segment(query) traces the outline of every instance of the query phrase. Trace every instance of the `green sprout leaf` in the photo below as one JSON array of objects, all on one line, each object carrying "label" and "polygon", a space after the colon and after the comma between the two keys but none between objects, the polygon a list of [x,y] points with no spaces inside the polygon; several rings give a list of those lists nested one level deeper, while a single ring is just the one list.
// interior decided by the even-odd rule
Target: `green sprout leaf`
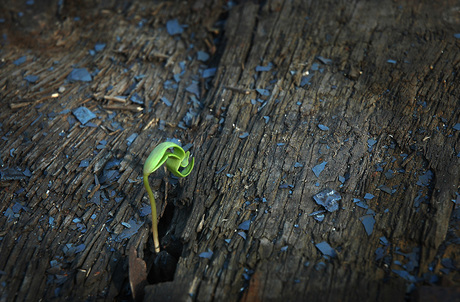
[{"label": "green sprout leaf", "polygon": [[[194,164],[194,157],[189,162],[190,153],[189,151],[185,152],[180,146],[172,142],[164,142],[155,147],[148,157],[143,168],[143,175],[144,185],[149,196],[152,213],[152,230],[155,249],[156,254],[160,252],[160,247],[157,226],[157,216],[156,205],[153,193],[148,182],[148,176],[159,168],[165,163],[167,169],[174,175],[178,177],[186,177],[192,171]],[[172,152],[167,151],[172,148]],[[178,170],[183,167],[182,171]]]}]

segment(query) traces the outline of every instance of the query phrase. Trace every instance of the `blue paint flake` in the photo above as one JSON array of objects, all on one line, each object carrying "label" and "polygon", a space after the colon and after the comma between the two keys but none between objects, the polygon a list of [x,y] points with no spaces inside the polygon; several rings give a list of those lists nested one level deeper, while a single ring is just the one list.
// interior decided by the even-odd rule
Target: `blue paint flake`
[{"label": "blue paint flake", "polygon": [[128,222],[128,224],[132,227],[123,230],[122,232],[115,237],[115,241],[119,242],[127,238],[129,238],[133,235],[137,233],[140,228],[144,223],[145,222],[137,222],[136,220],[132,219],[131,218]]},{"label": "blue paint flake", "polygon": [[270,61],[267,66],[261,66],[259,65],[255,67],[255,71],[258,72],[266,72],[271,70],[273,66],[273,65]]},{"label": "blue paint flake", "polygon": [[138,136],[138,134],[136,133],[131,134],[126,140],[127,140],[127,146],[130,146]]},{"label": "blue paint flake", "polygon": [[169,107],[173,105],[172,104],[167,98],[163,96],[163,97],[160,98],[160,99],[165,105]]},{"label": "blue paint flake", "polygon": [[19,58],[14,61],[13,62],[14,65],[18,66],[26,62],[27,58],[26,56],[23,56]]},{"label": "blue paint flake", "polygon": [[417,182],[415,183],[419,186],[428,186],[432,180],[433,174],[430,169],[423,174],[424,175],[419,176],[419,178]]},{"label": "blue paint flake", "polygon": [[312,168],[312,170],[317,178],[320,174],[324,169],[327,163],[328,162],[321,162],[323,163],[319,164]]},{"label": "blue paint flake", "polygon": [[197,98],[200,98],[200,93],[198,85],[198,83],[194,81],[193,80],[192,84],[187,87],[186,86],[186,91],[196,95]]},{"label": "blue paint flake", "polygon": [[374,219],[373,215],[367,215],[359,218],[359,219],[362,223],[368,236],[369,236],[372,234],[374,225],[375,223],[375,217]]},{"label": "blue paint flake", "polygon": [[181,25],[179,23],[177,19],[173,19],[168,21],[167,20],[166,26],[168,34],[172,36],[175,35],[183,33],[183,29]]},{"label": "blue paint flake", "polygon": [[454,130],[459,131],[460,131],[460,123],[458,123],[454,125],[453,128]]},{"label": "blue paint flake", "polygon": [[322,124],[320,124],[319,123],[318,128],[323,131],[327,131],[330,129],[328,127]]},{"label": "blue paint flake", "polygon": [[388,62],[386,63],[395,64],[398,62],[396,60],[390,59],[386,61]]},{"label": "blue paint flake", "polygon": [[97,52],[101,52],[99,51],[105,50],[103,49],[107,46],[106,45],[105,43],[96,43],[94,49]]},{"label": "blue paint flake", "polygon": [[248,137],[249,135],[249,133],[247,132],[242,133],[239,137],[239,138],[243,139]]},{"label": "blue paint flake", "polygon": [[247,236],[245,232],[243,231],[241,231],[236,234],[240,235],[245,241],[247,237]]},{"label": "blue paint flake", "polygon": [[339,193],[329,188],[327,188],[314,195],[313,198],[317,204],[323,206],[327,211],[332,212],[338,210],[339,206],[338,201],[342,199]]},{"label": "blue paint flake", "polygon": [[199,257],[202,258],[209,259],[213,256],[213,252],[208,248],[208,251],[207,252],[203,252],[199,254]]},{"label": "blue paint flake", "polygon": [[204,70],[203,70],[202,74],[202,78],[209,78],[215,76],[216,72],[217,69],[215,68],[209,68]]},{"label": "blue paint flake", "polygon": [[243,222],[238,226],[238,229],[245,230],[245,231],[249,230],[249,229],[251,222],[250,220],[247,220]]},{"label": "blue paint flake", "polygon": [[85,107],[81,107],[74,109],[72,112],[74,116],[78,119],[81,124],[85,125],[86,123],[92,119],[96,118],[96,116],[92,111]]},{"label": "blue paint flake", "polygon": [[404,279],[412,283],[414,283],[416,282],[416,278],[408,272],[404,270],[400,270],[392,269],[393,273],[394,273],[398,275]]},{"label": "blue paint flake", "polygon": [[28,75],[23,78],[28,82],[33,84],[34,82],[35,84],[38,79],[38,76],[32,75]]},{"label": "blue paint flake", "polygon": [[326,65],[330,64],[333,61],[330,59],[328,59],[321,56],[317,56],[319,57],[316,57],[320,62]]},{"label": "blue paint flake", "polygon": [[87,82],[91,82],[92,80],[91,74],[90,74],[86,68],[76,68],[72,70],[67,77],[67,81],[68,80],[72,82],[78,81]]},{"label": "blue paint flake", "polygon": [[320,251],[323,255],[328,256],[333,258],[338,256],[335,250],[325,241],[324,241],[314,245],[320,250]]},{"label": "blue paint flake", "polygon": [[256,89],[256,90],[260,95],[264,96],[268,96],[270,95],[270,91],[267,89]]},{"label": "blue paint flake", "polygon": [[454,33],[454,37],[458,39],[460,39],[460,33]]},{"label": "blue paint flake", "polygon": [[298,162],[297,161],[294,165],[294,169],[295,168],[303,167],[303,164],[302,164]]},{"label": "blue paint flake", "polygon": [[207,53],[203,51],[198,51],[197,54],[197,58],[198,60],[203,62],[207,61],[210,57],[211,56]]},{"label": "blue paint flake", "polygon": [[374,198],[375,196],[374,195],[370,193],[366,193],[364,197],[364,199],[366,199],[370,200]]},{"label": "blue paint flake", "polygon": [[288,250],[288,246],[284,246],[281,248],[281,252],[286,252]]}]

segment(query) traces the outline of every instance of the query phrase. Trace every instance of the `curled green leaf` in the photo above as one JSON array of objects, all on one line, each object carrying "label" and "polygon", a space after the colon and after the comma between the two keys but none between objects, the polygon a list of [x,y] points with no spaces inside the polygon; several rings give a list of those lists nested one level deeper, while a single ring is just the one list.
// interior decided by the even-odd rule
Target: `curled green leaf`
[{"label": "curled green leaf", "polygon": [[[189,162],[190,151],[185,152],[180,146],[172,142],[164,142],[155,147],[148,157],[143,168],[143,175],[144,185],[149,196],[152,213],[152,230],[155,249],[156,253],[160,252],[160,247],[158,235],[157,224],[156,204],[153,193],[148,182],[148,176],[159,168],[165,163],[167,169],[174,175],[178,177],[186,177],[192,171],[194,164],[194,157]],[[172,149],[172,153],[168,151]],[[180,167],[183,170],[179,171]]]}]

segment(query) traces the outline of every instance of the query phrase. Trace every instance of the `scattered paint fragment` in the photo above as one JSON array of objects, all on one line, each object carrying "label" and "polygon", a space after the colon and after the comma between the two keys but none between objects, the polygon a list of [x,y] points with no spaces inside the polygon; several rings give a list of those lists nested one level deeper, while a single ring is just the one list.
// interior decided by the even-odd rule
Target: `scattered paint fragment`
[{"label": "scattered paint fragment", "polygon": [[256,90],[260,95],[264,96],[268,96],[270,95],[270,91],[267,89],[256,89]]},{"label": "scattered paint fragment", "polygon": [[326,65],[330,64],[333,61],[330,59],[328,59],[321,56],[317,56],[319,57],[316,57],[320,62]]},{"label": "scattered paint fragment", "polygon": [[169,107],[173,105],[172,104],[167,98],[163,96],[163,97],[160,98],[160,99],[165,105]]},{"label": "scattered paint fragment", "polygon": [[203,62],[207,61],[210,57],[211,56],[207,53],[203,51],[198,51],[197,54],[197,58],[198,60]]},{"label": "scattered paint fragment", "polygon": [[245,241],[247,237],[247,236],[245,232],[243,231],[241,231],[236,234],[240,235]]},{"label": "scattered paint fragment", "polygon": [[137,233],[139,229],[144,223],[145,222],[139,222],[139,223],[135,220],[134,219],[130,219],[128,222],[128,224],[132,227],[123,230],[117,237],[116,235],[115,241],[119,242],[127,238],[129,238],[133,235]]},{"label": "scattered paint fragment", "polygon": [[266,72],[271,70],[273,66],[273,65],[270,61],[267,66],[261,66],[259,65],[255,67],[255,71],[258,72]]},{"label": "scattered paint fragment", "polygon": [[323,255],[335,258],[337,255],[336,251],[325,241],[324,241],[314,245],[320,250],[320,251]]},{"label": "scattered paint fragment", "polygon": [[288,246],[284,246],[281,248],[281,252],[286,252],[288,250]]},{"label": "scattered paint fragment", "polygon": [[210,68],[203,70],[202,74],[202,78],[209,78],[215,76],[217,69],[218,68]]},{"label": "scattered paint fragment", "polygon": [[322,205],[327,211],[332,212],[338,210],[339,206],[338,201],[342,199],[339,193],[329,188],[327,188],[314,195],[313,198],[318,205]]},{"label": "scattered paint fragment", "polygon": [[183,29],[181,25],[179,23],[177,19],[173,19],[168,21],[167,20],[166,26],[168,34],[172,36],[175,35],[183,33]]},{"label": "scattered paint fragment", "polygon": [[375,196],[374,195],[370,193],[366,193],[364,197],[364,199],[366,199],[370,200],[374,198]]},{"label": "scattered paint fragment", "polygon": [[34,82],[35,84],[38,79],[38,76],[32,75],[28,75],[23,78],[28,82],[33,84]]},{"label": "scattered paint fragment", "polygon": [[18,66],[26,62],[27,57],[25,56],[23,56],[19,58],[14,61],[13,62],[14,65]]},{"label": "scattered paint fragment", "polygon": [[416,183],[419,186],[428,186],[432,180],[433,174],[431,171],[432,170],[428,170],[423,174],[421,175]]},{"label": "scattered paint fragment", "polygon": [[454,37],[458,39],[460,39],[460,33],[454,33]]},{"label": "scattered paint fragment", "polygon": [[362,223],[368,236],[369,236],[372,234],[374,225],[375,223],[375,218],[372,216],[374,215],[366,215],[359,218],[359,219]]},{"label": "scattered paint fragment", "polygon": [[213,253],[208,247],[208,251],[207,252],[203,252],[199,254],[200,259],[201,258],[210,259],[212,257]]},{"label": "scattered paint fragment", "polygon": [[198,85],[198,83],[194,81],[193,80],[192,84],[187,87],[186,86],[186,91],[190,93],[195,94],[196,97],[199,98],[200,98],[200,91]]},{"label": "scattered paint fragment", "polygon": [[80,123],[84,125],[89,121],[92,119],[96,118],[96,116],[92,111],[85,107],[80,107],[78,108],[77,108],[72,111],[73,115],[77,118]]},{"label": "scattered paint fragment", "polygon": [[410,282],[414,283],[416,282],[416,278],[408,272],[404,270],[400,270],[392,269],[393,273],[397,274],[398,275],[404,279]]},{"label": "scattered paint fragment", "polygon": [[249,220],[247,220],[243,222],[238,226],[238,229],[245,230],[245,231],[249,230],[250,225],[251,221]]},{"label": "scattered paint fragment", "polygon": [[320,174],[324,169],[327,163],[328,162],[321,162],[323,163],[319,164],[312,168],[312,170],[317,178]]},{"label": "scattered paint fragment", "polygon": [[74,68],[67,77],[67,81],[68,80],[72,82],[78,81],[87,82],[91,82],[92,80],[91,74],[90,74],[86,68]]},{"label": "scattered paint fragment", "polygon": [[96,43],[94,49],[97,52],[101,52],[99,51],[105,50],[103,49],[107,46],[106,45],[105,43]]},{"label": "scattered paint fragment", "polygon": [[386,63],[395,64],[398,62],[396,60],[390,59],[386,61],[388,62]]},{"label": "scattered paint fragment", "polygon": [[249,136],[249,133],[247,132],[242,133],[239,137],[239,138],[243,139]]},{"label": "scattered paint fragment", "polygon": [[320,124],[319,123],[318,128],[323,131],[327,131],[330,129],[328,127],[322,124]]},{"label": "scattered paint fragment", "polygon": [[138,134],[136,133],[131,134],[126,140],[127,140],[127,146],[130,146],[138,136]]}]

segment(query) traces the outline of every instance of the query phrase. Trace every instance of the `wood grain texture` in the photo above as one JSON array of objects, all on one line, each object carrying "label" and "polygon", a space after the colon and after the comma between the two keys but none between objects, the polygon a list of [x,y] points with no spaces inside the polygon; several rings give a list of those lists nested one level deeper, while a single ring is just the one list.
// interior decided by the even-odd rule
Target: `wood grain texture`
[{"label": "wood grain texture", "polygon": [[[48,300],[129,300],[128,251],[132,246],[146,263],[151,284],[145,287],[145,301],[299,301],[405,300],[408,291],[437,296],[425,286],[435,276],[443,288],[460,285],[458,270],[445,271],[447,258],[458,264],[458,206],[452,200],[458,199],[460,139],[454,125],[460,122],[460,40],[454,36],[460,25],[457,0],[435,3],[404,1],[265,1],[124,2],[114,1],[34,1],[40,11],[10,0],[0,6],[3,12],[0,72],[1,169],[0,181],[0,301]],[[141,181],[142,166],[151,149],[169,137],[191,145],[196,167],[188,177],[177,182],[161,170],[149,179],[157,195],[162,255],[153,255],[149,216],[142,216],[142,207],[149,203]],[[311,197],[328,186],[341,194],[339,211],[325,213],[321,223],[309,214],[322,209]],[[71,111],[83,105],[97,115],[90,126],[82,126]],[[92,73],[92,82],[69,82],[68,74],[78,66]],[[166,22],[175,19],[184,26],[181,35],[168,35]],[[338,253],[336,257],[324,256],[315,245],[325,241]],[[366,215],[376,220],[369,236],[361,220]],[[214,78],[202,78],[204,69],[216,67]],[[325,169],[317,177],[312,168],[326,161]],[[198,51],[206,51],[211,57],[205,62],[198,60]],[[136,92],[144,104],[130,102]],[[105,43],[104,50],[95,52],[95,43]],[[357,205],[356,199],[367,202],[367,210]],[[36,82],[24,80],[27,75],[39,76]],[[128,235],[128,227],[140,227],[136,233]],[[249,219],[249,229],[238,227]],[[25,63],[14,64],[25,55]],[[367,192],[375,196],[364,200]],[[383,235],[389,244],[381,244]],[[406,271],[406,279],[397,274]]]}]

